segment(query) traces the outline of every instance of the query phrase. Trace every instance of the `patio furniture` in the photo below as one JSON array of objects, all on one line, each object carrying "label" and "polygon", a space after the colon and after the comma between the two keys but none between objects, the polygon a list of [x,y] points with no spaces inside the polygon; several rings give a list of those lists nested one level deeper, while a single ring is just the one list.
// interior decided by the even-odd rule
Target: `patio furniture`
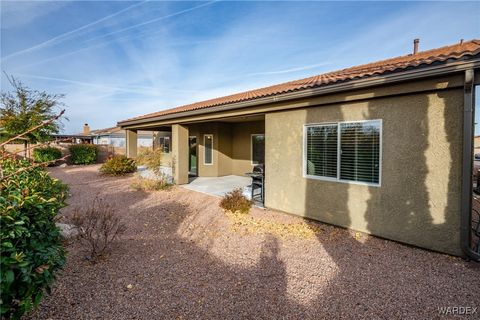
[{"label": "patio furniture", "polygon": [[[262,164],[254,166],[253,171],[254,172],[246,173],[247,177],[248,176],[252,178],[251,191],[251,199],[254,201],[258,201],[263,207],[264,201],[264,166],[265,165]],[[255,195],[255,190],[259,190],[260,192],[256,194]]]}]

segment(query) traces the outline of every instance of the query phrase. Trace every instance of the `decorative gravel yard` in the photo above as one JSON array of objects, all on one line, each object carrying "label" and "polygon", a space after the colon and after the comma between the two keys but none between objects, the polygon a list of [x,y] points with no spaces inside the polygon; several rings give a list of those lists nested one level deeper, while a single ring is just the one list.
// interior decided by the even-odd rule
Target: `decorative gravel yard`
[{"label": "decorative gravel yard", "polygon": [[421,319],[441,318],[437,308],[461,306],[480,307],[480,265],[446,255],[435,253],[326,225],[309,222],[296,217],[267,210],[253,209],[251,216],[226,215],[218,206],[220,199],[177,187],[167,191],[147,192],[133,190],[130,186],[132,177],[105,177],[98,173],[99,165],[81,167],[51,168],[51,174],[70,185],[69,207],[62,211],[67,218],[76,207],[91,203],[97,195],[109,201],[129,227],[106,259],[94,265],[87,261],[81,246],[74,242],[68,245],[68,261],[64,270],[60,273],[50,296],[46,296],[38,310],[28,317],[35,319],[222,319],[232,318],[279,319]]}]

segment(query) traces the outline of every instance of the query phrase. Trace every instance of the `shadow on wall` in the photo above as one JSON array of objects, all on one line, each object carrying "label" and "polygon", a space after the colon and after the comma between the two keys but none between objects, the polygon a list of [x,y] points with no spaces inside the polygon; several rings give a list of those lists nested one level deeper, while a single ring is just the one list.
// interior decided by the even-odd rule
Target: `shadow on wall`
[{"label": "shadow on wall", "polygon": [[[463,95],[461,90],[447,90],[447,91],[390,98],[375,99],[355,105],[342,105],[326,111],[329,119],[320,118],[315,109],[307,110],[305,123],[311,123],[379,119],[383,119],[383,158],[381,187],[376,187],[306,179],[305,206],[306,212],[324,221],[407,243],[423,245],[439,251],[461,254],[459,236],[460,222],[461,155],[462,109]],[[385,310],[393,317],[401,315],[389,302],[402,300],[404,305],[414,305],[417,299],[431,297],[433,302],[446,288],[441,286],[434,288],[429,285],[429,272],[416,274],[409,271],[411,267],[400,262],[403,254],[411,254],[411,248],[399,245],[398,251],[392,252],[382,248],[375,254],[376,249],[371,236],[359,241],[350,235],[350,248],[340,248],[337,242],[322,241],[323,246],[338,267],[338,273],[321,295],[325,297],[334,296],[340,290],[349,290],[345,293],[353,298],[346,301],[336,302],[341,309],[352,308],[355,313],[381,317]],[[408,286],[409,283],[424,283],[421,292],[405,287],[405,292],[411,291],[411,297],[398,296],[399,286]],[[356,273],[352,278],[352,265],[364,255],[371,257],[368,265],[358,264],[353,267]],[[383,306],[374,305],[375,298],[371,294],[382,294]],[[385,283],[391,283],[391,290],[384,290]],[[435,309],[431,304],[423,307]],[[379,288],[374,291],[367,288]],[[347,285],[350,280],[355,282]],[[385,274],[386,269],[391,273]]]},{"label": "shadow on wall", "polygon": [[[381,189],[372,190],[365,216],[369,232],[380,235],[392,235],[396,239],[413,244],[422,244],[435,250],[456,254],[460,254],[460,203],[461,181],[461,147],[462,107],[463,95],[461,90],[449,90],[447,91],[409,96],[403,108],[392,106],[391,111],[399,121],[384,121],[384,160],[383,164],[384,176]],[[376,117],[379,108],[369,107],[368,117]],[[394,137],[398,133],[401,137]]]},{"label": "shadow on wall", "polygon": [[323,114],[327,114],[328,119],[319,115],[318,110],[312,109],[306,111],[306,123],[353,121],[368,119],[383,119],[382,141],[382,175],[380,187],[305,179],[305,210],[310,216],[317,217],[322,221],[373,234],[379,236],[454,254],[461,254],[459,240],[460,221],[461,155],[461,124],[462,90],[450,90],[434,93],[375,99],[360,103],[326,107]]}]

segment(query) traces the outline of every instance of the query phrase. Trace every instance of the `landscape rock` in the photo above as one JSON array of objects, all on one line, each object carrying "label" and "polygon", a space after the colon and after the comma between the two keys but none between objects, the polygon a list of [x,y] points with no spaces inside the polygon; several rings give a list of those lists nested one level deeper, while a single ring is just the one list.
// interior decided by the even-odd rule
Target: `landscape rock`
[{"label": "landscape rock", "polygon": [[56,225],[59,229],[60,227],[62,237],[67,238],[72,238],[78,235],[78,231],[73,225],[62,223],[56,223]]}]

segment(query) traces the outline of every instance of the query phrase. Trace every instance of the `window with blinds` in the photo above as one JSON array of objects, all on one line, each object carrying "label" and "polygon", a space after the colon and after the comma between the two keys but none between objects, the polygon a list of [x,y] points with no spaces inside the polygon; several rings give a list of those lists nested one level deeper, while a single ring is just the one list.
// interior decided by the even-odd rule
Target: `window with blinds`
[{"label": "window with blinds", "polygon": [[332,125],[319,125],[307,127],[306,138],[306,171],[307,175],[329,177],[337,178],[337,167],[338,127],[336,123]]},{"label": "window with blinds", "polygon": [[329,124],[309,125],[305,127],[305,159],[304,170],[307,177],[341,181],[352,181],[369,184],[380,185],[381,134],[382,126],[381,120],[369,120],[371,121],[353,122],[346,122]]}]

